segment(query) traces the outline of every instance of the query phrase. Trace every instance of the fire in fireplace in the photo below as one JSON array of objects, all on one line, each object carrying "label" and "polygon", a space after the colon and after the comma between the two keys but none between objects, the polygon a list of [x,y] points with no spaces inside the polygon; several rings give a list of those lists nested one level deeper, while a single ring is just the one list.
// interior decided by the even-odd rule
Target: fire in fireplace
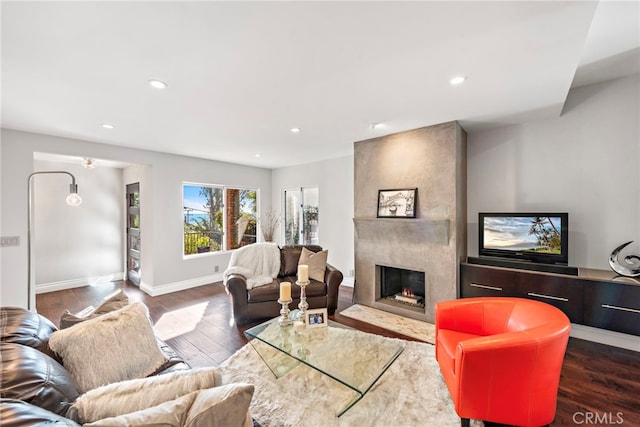
[{"label": "fire in fireplace", "polygon": [[425,308],[425,273],[423,272],[393,267],[383,266],[377,266],[378,276],[378,281],[380,300],[390,303],[396,303],[413,307],[421,308]]}]

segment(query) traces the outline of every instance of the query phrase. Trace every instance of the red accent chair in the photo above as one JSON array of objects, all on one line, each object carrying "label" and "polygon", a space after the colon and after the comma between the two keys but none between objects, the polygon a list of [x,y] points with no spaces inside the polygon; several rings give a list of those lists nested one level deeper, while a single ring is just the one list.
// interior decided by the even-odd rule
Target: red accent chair
[{"label": "red accent chair", "polygon": [[436,341],[436,357],[458,414],[462,419],[463,425],[474,419],[519,426],[538,426],[550,424],[555,417],[559,379],[571,327],[568,317],[557,308],[542,302],[519,298],[495,297],[479,297],[440,302],[435,307]]}]

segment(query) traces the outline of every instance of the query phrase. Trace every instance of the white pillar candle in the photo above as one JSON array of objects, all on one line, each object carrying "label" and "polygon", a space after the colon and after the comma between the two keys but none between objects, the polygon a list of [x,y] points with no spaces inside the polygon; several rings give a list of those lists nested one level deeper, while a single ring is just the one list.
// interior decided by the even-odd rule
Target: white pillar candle
[{"label": "white pillar candle", "polygon": [[280,300],[283,301],[287,301],[291,300],[291,283],[289,282],[282,282],[280,285]]},{"label": "white pillar candle", "polygon": [[301,282],[305,282],[309,281],[309,278],[308,265],[299,265],[298,268],[298,280]]}]

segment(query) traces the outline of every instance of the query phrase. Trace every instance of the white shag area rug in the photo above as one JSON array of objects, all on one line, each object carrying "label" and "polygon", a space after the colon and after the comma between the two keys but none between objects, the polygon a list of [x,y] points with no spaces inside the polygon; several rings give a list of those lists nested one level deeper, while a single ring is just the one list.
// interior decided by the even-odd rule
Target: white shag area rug
[{"label": "white shag area rug", "polygon": [[[398,342],[404,347],[404,351],[385,373],[361,400],[339,418],[335,415],[357,394],[346,387],[302,363],[277,380],[250,344],[248,343],[220,366],[223,382],[247,382],[255,385],[255,391],[250,409],[252,416],[264,427],[298,426],[302,427],[363,426],[406,427],[419,426],[458,427],[461,421],[456,414],[446,386],[442,378],[435,358],[433,345],[390,338],[382,338]],[[354,330],[353,334],[365,334]],[[474,426],[483,426],[475,422]],[[338,364],[340,359],[336,356]]]},{"label": "white shag area rug", "polygon": [[430,343],[435,343],[435,325],[418,320],[405,317],[363,305],[355,304],[340,312],[338,314],[348,317],[386,329],[396,332]]}]

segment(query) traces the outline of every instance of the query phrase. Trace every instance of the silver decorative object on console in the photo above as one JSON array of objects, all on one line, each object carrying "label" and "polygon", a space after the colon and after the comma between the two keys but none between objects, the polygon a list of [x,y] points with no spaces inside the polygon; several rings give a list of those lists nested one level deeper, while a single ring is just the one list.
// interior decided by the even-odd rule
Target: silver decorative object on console
[{"label": "silver decorative object on console", "polygon": [[301,289],[300,300],[298,307],[300,311],[300,320],[306,323],[305,314],[306,316],[306,311],[309,307],[309,305],[306,300],[306,296],[305,289],[307,285],[309,285],[310,281],[300,282],[302,281],[296,281],[295,283],[300,286]]},{"label": "silver decorative object on console", "polygon": [[609,258],[609,263],[612,270],[622,276],[629,277],[640,277],[640,256],[632,254],[625,256],[622,260],[620,253],[626,246],[630,245],[634,241],[630,241],[621,245],[614,249]]},{"label": "silver decorative object on console", "polygon": [[280,327],[288,326],[292,324],[292,320],[289,319],[289,305],[292,301],[291,299],[284,301],[280,299],[278,299],[278,304],[279,302],[282,306],[282,307],[280,311],[281,316],[278,319],[278,323]]}]

